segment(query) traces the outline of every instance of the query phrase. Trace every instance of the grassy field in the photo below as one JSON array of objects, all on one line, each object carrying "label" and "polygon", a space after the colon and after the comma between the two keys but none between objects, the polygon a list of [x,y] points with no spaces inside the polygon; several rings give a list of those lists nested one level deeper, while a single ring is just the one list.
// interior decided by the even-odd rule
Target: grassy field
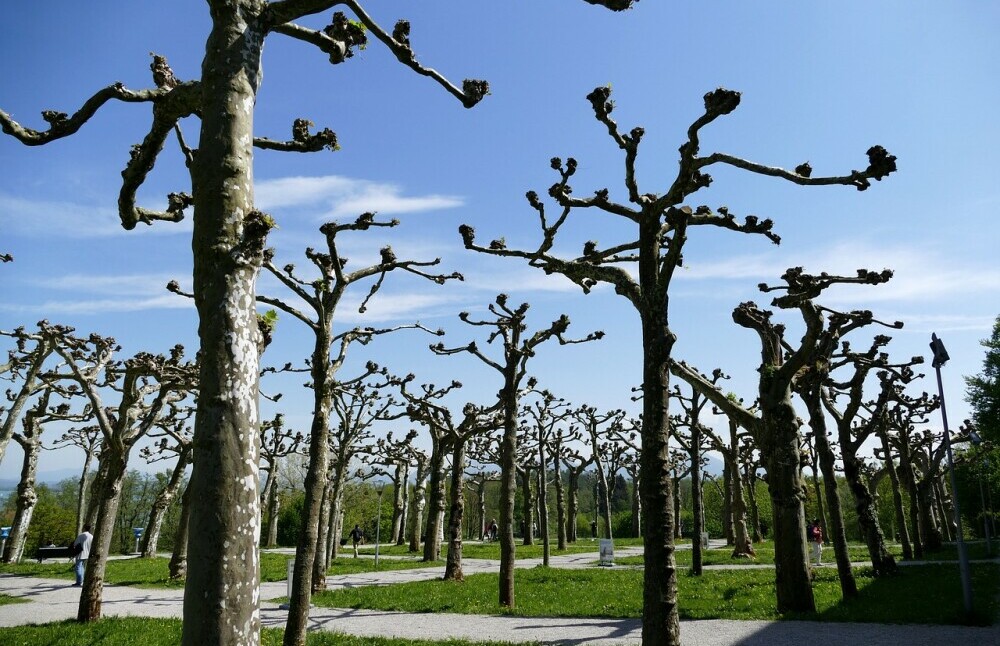
[{"label": "grassy field", "polygon": [[[318,606],[426,612],[445,612],[531,616],[606,617],[639,617],[641,613],[642,570],[609,569],[563,570],[542,567],[518,570],[515,575],[516,609],[501,608],[497,602],[498,574],[478,574],[467,577],[465,582],[425,581],[382,587],[366,587],[320,593],[312,598]],[[951,566],[931,565],[907,568],[895,577],[876,580],[868,568],[855,569],[861,596],[842,603],[835,569],[818,570],[814,584],[817,607],[815,614],[790,618],[819,620],[902,623],[962,623],[962,601],[957,569]],[[767,569],[708,571],[701,577],[679,574],[680,616],[691,619],[779,619],[775,606],[773,570]],[[983,563],[973,568],[978,617],[993,618],[997,615],[1000,586],[1000,566]]]},{"label": "grassy field", "polygon": [[[462,550],[463,558],[500,560],[500,547],[499,542],[492,542],[484,543],[477,541],[465,541]],[[577,542],[568,544],[566,550],[558,551],[553,543],[549,553],[554,556],[585,553],[591,552],[596,555],[598,551],[598,541],[589,539],[582,539]],[[539,542],[533,545],[516,545],[515,555],[516,559],[543,558],[543,545]],[[408,546],[382,545],[379,548],[380,554],[399,556],[415,556],[408,550]],[[615,539],[615,547],[630,546],[642,546],[642,538]],[[374,554],[374,545],[363,545],[358,548],[363,553]],[[448,547],[446,543],[442,548],[442,559],[446,558]]]},{"label": "grassy field", "polygon": [[[181,637],[181,621],[172,619],[132,618],[106,618],[87,625],[69,621],[36,626],[0,628],[0,644],[7,646],[90,646],[97,644],[104,646],[177,646]],[[472,642],[455,640],[441,641],[409,640],[365,636],[357,637],[325,632],[309,632],[307,639],[308,646],[430,646],[437,645],[460,646],[502,646],[495,642]],[[261,642],[263,646],[278,646],[282,643],[283,629],[263,629]]]},{"label": "grassy field", "polygon": [[[105,580],[109,584],[159,588],[183,588],[184,581],[171,581],[168,576],[169,559],[163,558],[146,559],[135,558],[109,560]],[[26,561],[19,564],[0,564],[0,574],[15,574],[69,580],[74,578],[71,564],[61,560],[57,562],[38,563],[34,561]],[[261,582],[285,581],[287,569],[286,563],[290,556],[271,553],[261,553]],[[371,558],[338,558],[328,572],[329,576],[374,571],[374,562]],[[379,570],[390,570],[419,568],[428,565],[415,560],[387,560],[380,560]]]},{"label": "grassy field", "polygon": [[[774,549],[773,542],[767,541],[754,546],[758,556],[754,559],[735,559],[731,557],[732,547],[703,550],[702,555],[702,565],[737,565],[774,564]],[[868,549],[862,544],[849,544],[849,550],[851,561],[855,563],[869,561]],[[693,554],[691,550],[684,549],[675,551],[675,558],[678,566],[686,567],[691,565]],[[618,557],[615,560],[615,564],[625,566],[641,566],[644,562],[643,556]],[[822,559],[824,563],[835,563],[835,557],[833,547],[824,547]],[[901,549],[897,546],[890,546],[890,551],[899,561],[902,557]]]}]

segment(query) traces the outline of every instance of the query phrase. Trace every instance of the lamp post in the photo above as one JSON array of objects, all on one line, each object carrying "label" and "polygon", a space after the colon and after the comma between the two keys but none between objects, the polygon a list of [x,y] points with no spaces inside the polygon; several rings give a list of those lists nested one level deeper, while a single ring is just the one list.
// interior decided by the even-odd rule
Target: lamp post
[{"label": "lamp post", "polygon": [[953,508],[957,530],[957,542],[960,571],[963,593],[964,608],[967,615],[972,613],[972,591],[968,557],[963,535],[963,531],[957,485],[953,461],[953,457],[941,375],[941,368],[950,358],[942,342],[933,332],[930,345],[933,355],[932,366],[935,368],[944,430],[943,440],[946,451],[952,495]]}]

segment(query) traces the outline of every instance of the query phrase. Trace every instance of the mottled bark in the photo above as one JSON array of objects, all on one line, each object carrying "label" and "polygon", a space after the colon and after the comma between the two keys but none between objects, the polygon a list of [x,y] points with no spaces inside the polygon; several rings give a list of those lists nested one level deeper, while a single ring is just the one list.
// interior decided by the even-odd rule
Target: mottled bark
[{"label": "mottled bark", "polygon": [[579,473],[570,468],[569,473],[567,504],[567,512],[566,525],[567,541],[574,543],[577,541],[577,518],[579,511]]},{"label": "mottled bark", "polygon": [[78,608],[77,621],[82,622],[96,621],[101,618],[104,578],[115,522],[120,501],[121,488],[126,472],[128,455],[105,447],[99,460],[106,466],[106,476],[102,481],[98,496],[98,511],[93,530],[93,540],[89,558],[87,562]]},{"label": "mottled bark", "polygon": [[408,464],[404,463],[400,463],[396,465],[393,479],[393,510],[391,536],[389,542],[399,545],[403,545],[403,526],[405,511],[405,493],[407,485],[408,471]]},{"label": "mottled bark", "polygon": [[901,546],[904,560],[910,560],[914,558],[913,550],[910,540],[910,535],[907,525],[901,491],[900,477],[895,464],[886,431],[882,429],[879,433],[884,457],[884,464],[889,476],[892,488],[893,504],[898,536]]},{"label": "mottled bark", "polygon": [[727,546],[731,546],[735,544],[735,536],[733,524],[733,490],[732,477],[728,460],[723,460],[723,467],[722,506],[722,519],[723,537],[725,538]]},{"label": "mottled bark", "polygon": [[423,562],[430,562],[440,560],[441,546],[441,536],[443,532],[442,520],[445,509],[446,494],[445,487],[445,453],[450,449],[450,444],[438,439],[434,439],[429,464],[429,481],[428,490],[429,496],[427,508],[427,523],[425,529],[425,541],[423,551]]},{"label": "mottled bark", "polygon": [[427,460],[418,460],[410,508],[410,522],[409,528],[410,533],[409,552],[413,553],[421,551],[423,524],[423,518],[426,502],[426,489],[428,480],[427,465]]},{"label": "mottled bark", "polygon": [[878,521],[874,498],[864,480],[859,461],[853,456],[843,455],[844,474],[854,499],[859,524],[863,538],[867,546],[874,570],[878,576],[896,573],[897,567],[894,558],[887,549],[882,531]]},{"label": "mottled bark", "polygon": [[532,469],[528,466],[518,469],[518,475],[520,479],[520,485],[522,496],[522,545],[533,545],[533,522],[535,503],[535,494],[532,484]]},{"label": "mottled bark", "polygon": [[38,499],[35,487],[38,459],[41,449],[40,438],[32,438],[14,434],[14,438],[23,449],[22,467],[18,484],[16,490],[16,499],[14,516],[3,555],[3,563],[18,563],[22,558],[28,532],[35,507]]},{"label": "mottled bark", "polygon": [[464,579],[462,568],[462,525],[465,509],[464,486],[464,477],[466,445],[464,441],[459,440],[453,442],[452,451],[452,469],[450,487],[450,509],[447,535],[449,543],[446,567],[444,579],[459,581]]},{"label": "mottled bark", "polygon": [[189,544],[189,571],[185,588],[182,645],[187,646],[206,644],[257,645],[260,638],[259,595],[259,544],[260,520],[258,471],[259,439],[258,386],[260,339],[256,321],[255,284],[260,261],[252,248],[263,240],[243,240],[253,234],[246,218],[253,210],[253,109],[261,77],[261,52],[265,32],[259,16],[266,3],[255,0],[231,1],[212,0],[213,23],[202,66],[201,134],[192,172],[194,203],[194,295],[199,317],[201,349],[200,391],[194,431],[194,466],[189,487],[191,493],[190,534],[198,538]]}]

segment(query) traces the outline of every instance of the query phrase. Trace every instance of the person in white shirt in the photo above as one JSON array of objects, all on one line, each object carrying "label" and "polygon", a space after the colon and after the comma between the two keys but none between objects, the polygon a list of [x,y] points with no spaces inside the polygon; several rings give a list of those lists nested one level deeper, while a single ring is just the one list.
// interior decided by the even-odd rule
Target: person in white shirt
[{"label": "person in white shirt", "polygon": [[73,544],[75,555],[75,569],[76,582],[72,585],[77,586],[82,586],[85,568],[85,564],[89,557],[93,539],[91,532],[91,528],[89,524],[85,524],[82,533],[78,535]]}]

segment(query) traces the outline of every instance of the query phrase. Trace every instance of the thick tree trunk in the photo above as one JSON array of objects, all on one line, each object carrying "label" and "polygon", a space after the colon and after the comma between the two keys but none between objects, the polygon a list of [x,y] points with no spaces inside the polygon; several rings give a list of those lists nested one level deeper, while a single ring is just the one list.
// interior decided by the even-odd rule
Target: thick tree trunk
[{"label": "thick tree trunk", "polygon": [[941,476],[934,478],[934,498],[936,514],[939,521],[939,527],[941,528],[944,539],[949,542],[954,540],[954,528],[952,516],[945,510],[947,498]]},{"label": "thick tree trunk", "polygon": [[429,562],[440,560],[441,544],[441,537],[443,533],[443,516],[445,509],[445,454],[449,449],[448,443],[435,439],[433,443],[429,469],[430,473],[429,494],[427,513],[427,523],[425,531],[425,542],[423,552],[423,562]]},{"label": "thick tree trunk", "polygon": [[156,497],[140,545],[140,553],[142,557],[151,558],[156,556],[157,547],[164,517],[182,483],[183,474],[190,462],[191,448],[183,448],[178,456],[178,460],[165,487]]},{"label": "thick tree trunk", "polygon": [[910,501],[909,507],[911,526],[913,530],[912,538],[914,558],[921,559],[924,555],[924,535],[923,522],[920,516],[921,507],[919,493],[916,483],[916,479],[910,458],[905,436],[899,447],[900,463],[899,475],[907,488]]},{"label": "thick tree trunk", "polygon": [[[772,529],[774,541],[777,608],[779,613],[798,612],[814,612],[815,608],[808,557],[804,509],[805,487],[800,461],[798,424],[788,389],[783,393],[774,393],[771,401],[761,401],[764,440],[758,440],[761,452],[766,462],[768,488],[772,505]],[[766,392],[766,374],[762,374],[761,393]]]},{"label": "thick tree trunk", "polygon": [[855,502],[855,507],[861,532],[868,549],[876,576],[890,575],[896,573],[897,567],[894,559],[886,547],[884,537],[878,519],[874,499],[863,478],[857,458],[846,449],[842,440],[842,458],[845,477]]},{"label": "thick tree trunk", "polygon": [[643,347],[643,418],[641,430],[640,475],[641,504],[645,514],[644,541],[645,561],[643,584],[642,640],[644,644],[675,645],[680,644],[680,630],[677,605],[677,576],[674,552],[674,532],[673,483],[669,453],[670,424],[669,415],[669,370],[667,366],[674,337],[667,325],[667,288],[658,289],[660,218],[644,217],[640,225],[640,246],[639,277],[643,301],[640,311]]},{"label": "thick tree trunk", "polygon": [[746,482],[745,482],[750,513],[749,517],[751,537],[753,543],[758,543],[762,542],[763,538],[760,525],[760,514],[756,494],[756,488],[757,478],[750,465],[746,466]]},{"label": "thick tree trunk", "polygon": [[[280,501],[279,488],[276,482],[268,493],[266,501],[268,519],[265,536],[265,545],[272,548],[277,546],[277,537],[280,506]],[[269,474],[269,480],[271,479]]]},{"label": "thick tree trunk", "polygon": [[452,454],[452,465],[450,503],[450,512],[448,526],[448,534],[449,546],[444,580],[460,581],[464,579],[462,568],[462,525],[465,507],[464,490],[464,477],[466,445],[464,439],[459,438],[453,441]]},{"label": "thick tree trunk", "polygon": [[201,133],[192,173],[194,204],[194,295],[198,312],[201,347],[198,405],[194,433],[195,463],[191,481],[191,525],[190,566],[185,589],[182,645],[257,645],[260,641],[258,544],[260,528],[258,467],[259,445],[258,379],[260,338],[256,318],[255,283],[260,264],[259,239],[243,222],[253,208],[253,109],[261,75],[261,51],[265,34],[258,18],[266,3],[255,0],[212,2],[213,27],[208,39],[202,69]]},{"label": "thick tree trunk", "polygon": [[595,432],[591,431],[592,445],[594,453],[594,462],[598,479],[597,501],[601,516],[604,522],[604,538],[609,539],[613,538],[612,533],[610,503],[610,492],[608,480],[605,471],[603,463],[599,455],[598,441]]},{"label": "thick tree trunk", "polygon": [[[90,525],[92,528],[96,526],[98,510],[100,505],[100,492],[107,474],[107,463],[99,460],[96,474],[90,482],[84,524]],[[105,450],[105,444],[102,440],[101,451]]]},{"label": "thick tree trunk", "polygon": [[410,508],[410,533],[409,552],[419,552],[421,548],[421,533],[423,529],[423,514],[426,502],[425,497],[428,476],[426,462],[418,462]]},{"label": "thick tree trunk", "polygon": [[96,523],[93,528],[93,540],[89,558],[87,562],[78,609],[77,621],[82,622],[97,621],[101,616],[104,576],[120,499],[122,483],[126,474],[127,456],[106,447],[101,456],[101,460],[107,466],[99,495],[99,506]]},{"label": "thick tree trunk", "polygon": [[40,441],[26,440],[15,434],[14,439],[20,444],[23,451],[22,467],[19,482],[17,487],[15,512],[4,552],[2,556],[5,563],[18,563],[22,558],[28,532],[35,507],[38,499],[35,487],[38,459],[41,448]]},{"label": "thick tree trunk", "polygon": [[186,578],[190,511],[190,486],[187,486],[182,494],[180,516],[177,531],[175,535],[173,551],[169,564],[169,579],[174,580]]},{"label": "thick tree trunk", "polygon": [[823,480],[828,505],[830,525],[823,525],[824,537],[829,537],[834,547],[840,585],[843,599],[855,598],[858,594],[856,581],[853,574],[842,513],[842,506],[836,481],[835,458],[827,433],[824,412],[818,398],[805,396],[810,416],[810,426],[813,432],[815,449],[823,476]]},{"label": "thick tree trunk", "polygon": [[633,476],[633,481],[631,501],[631,526],[632,536],[637,537],[641,537],[642,525],[642,515],[639,478],[637,471]]}]

